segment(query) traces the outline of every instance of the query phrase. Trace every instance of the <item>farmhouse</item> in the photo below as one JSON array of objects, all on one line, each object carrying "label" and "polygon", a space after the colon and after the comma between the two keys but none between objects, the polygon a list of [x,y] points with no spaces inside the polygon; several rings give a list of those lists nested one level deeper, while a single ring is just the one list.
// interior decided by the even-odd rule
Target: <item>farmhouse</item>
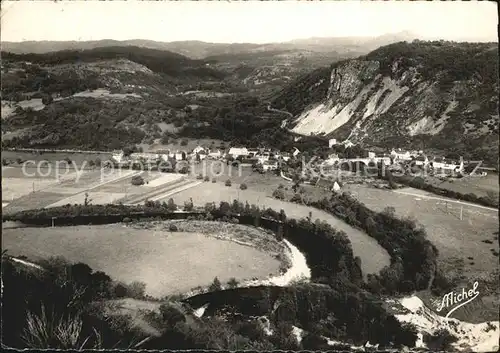
[{"label": "farmhouse", "polygon": [[278,165],[277,161],[271,161],[267,160],[266,162],[265,160],[263,164],[262,162],[263,170],[266,171],[274,171],[278,169]]},{"label": "farmhouse", "polygon": [[202,152],[206,151],[204,150],[206,149],[200,146],[197,146],[197,147],[193,149],[193,153],[196,154]]},{"label": "farmhouse", "polygon": [[392,158],[396,161],[401,160],[405,161],[407,160],[411,160],[411,153],[407,151],[403,151],[400,149],[397,151],[393,149],[392,150],[390,154]]},{"label": "farmhouse", "polygon": [[427,156],[425,155],[420,155],[415,158],[415,164],[418,166],[427,166],[429,164],[429,160]]},{"label": "farmhouse", "polygon": [[208,154],[208,157],[212,159],[217,159],[221,158],[222,154],[220,150],[216,149],[218,150],[210,150]]},{"label": "farmhouse", "polygon": [[241,156],[245,157],[249,155],[249,152],[246,147],[237,148],[235,147],[231,147],[229,150],[228,155],[232,156],[235,158],[239,156]]},{"label": "farmhouse", "polygon": [[337,140],[335,139],[330,139],[329,142],[329,148],[330,148],[335,145],[337,144]]}]

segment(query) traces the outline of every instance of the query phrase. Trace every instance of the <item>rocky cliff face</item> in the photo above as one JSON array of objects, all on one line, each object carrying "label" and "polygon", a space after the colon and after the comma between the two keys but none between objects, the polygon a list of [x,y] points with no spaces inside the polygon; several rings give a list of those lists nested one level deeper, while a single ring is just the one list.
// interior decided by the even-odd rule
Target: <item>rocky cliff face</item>
[{"label": "rocky cliff face", "polygon": [[[287,87],[273,103],[279,108],[285,108],[295,114],[291,126],[293,132],[305,135],[327,135],[341,140],[348,139],[353,142],[387,146],[422,145],[438,149],[453,150],[458,153],[469,154],[471,158],[482,158],[492,147],[498,154],[498,55],[495,44],[444,43],[440,42],[399,43],[381,48],[363,57],[334,64],[329,71],[329,78],[324,72],[313,80],[308,76],[309,86],[301,88],[309,91],[316,89],[314,97],[303,100],[303,105],[297,104],[304,95],[298,95],[294,87]],[[314,88],[323,84],[323,90]]]}]

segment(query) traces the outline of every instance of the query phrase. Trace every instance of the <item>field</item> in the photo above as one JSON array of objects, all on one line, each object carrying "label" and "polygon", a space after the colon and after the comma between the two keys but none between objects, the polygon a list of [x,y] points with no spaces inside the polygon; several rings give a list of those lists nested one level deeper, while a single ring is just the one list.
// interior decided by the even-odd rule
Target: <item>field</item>
[{"label": "field", "polygon": [[[487,274],[491,271],[498,268],[498,257],[492,254],[491,249],[498,249],[498,241],[494,239],[494,233],[498,231],[498,213],[480,206],[462,204],[450,199],[435,199],[436,195],[419,190],[407,188],[398,190],[405,193],[393,192],[356,185],[349,185],[346,189],[351,191],[355,197],[375,211],[381,211],[386,207],[393,207],[397,216],[408,217],[415,219],[417,223],[424,227],[428,235],[428,239],[435,244],[440,252],[440,259],[447,274],[454,270],[467,273],[468,277],[478,279]],[[464,267],[457,268],[457,261],[462,262]],[[486,243],[482,240],[491,240],[492,244]],[[421,196],[409,195],[405,192]],[[462,211],[462,220],[459,219]]]},{"label": "field", "polygon": [[334,228],[345,232],[351,241],[354,255],[361,257],[361,266],[364,274],[373,273],[377,273],[385,266],[389,264],[389,254],[375,240],[361,231],[350,226],[344,222],[325,212],[302,205],[282,201],[269,197],[270,194],[253,190],[251,183],[247,190],[240,190],[238,185],[234,184],[230,187],[226,187],[222,181],[216,183],[206,182],[159,201],[167,201],[169,198],[173,198],[177,205],[183,205],[185,201],[192,199],[194,204],[202,206],[209,202],[214,202],[217,204],[222,201],[231,202],[237,200],[251,204],[255,204],[261,207],[272,208],[278,211],[283,208],[288,218],[294,218],[298,219],[307,217],[311,212],[313,220],[318,219],[326,221]]},{"label": "field", "polygon": [[425,178],[426,182],[438,187],[457,192],[464,194],[472,193],[480,197],[494,196],[498,198],[499,190],[498,174],[490,171],[489,170],[487,176],[481,177],[477,176],[471,177],[464,177],[460,179],[456,179],[444,181],[434,178],[429,177]]},{"label": "field", "polygon": [[278,272],[281,264],[277,259],[253,247],[242,245],[229,240],[220,240],[209,235],[196,232],[171,232],[161,229],[140,229],[121,225],[87,226],[44,228],[3,228],[3,246],[12,256],[23,255],[31,259],[44,258],[52,256],[61,256],[72,262],[84,262],[94,269],[104,271],[114,279],[127,283],[138,281],[146,283],[146,293],[156,297],[185,292],[197,286],[209,286],[216,275],[223,284],[233,277],[240,281],[253,278],[265,278]]},{"label": "field", "polygon": [[381,211],[386,207],[393,207],[397,216],[412,218],[425,229],[429,240],[439,249],[439,266],[447,276],[454,279],[457,290],[468,287],[476,280],[480,281],[482,288],[482,303],[485,305],[473,313],[468,313],[469,319],[474,316],[480,321],[484,321],[484,312],[498,312],[499,293],[498,288],[498,211],[477,205],[462,203],[456,200],[437,197],[436,195],[420,190],[408,188],[392,191],[370,188],[360,185],[348,185],[345,190],[351,191],[355,197],[375,211]]}]

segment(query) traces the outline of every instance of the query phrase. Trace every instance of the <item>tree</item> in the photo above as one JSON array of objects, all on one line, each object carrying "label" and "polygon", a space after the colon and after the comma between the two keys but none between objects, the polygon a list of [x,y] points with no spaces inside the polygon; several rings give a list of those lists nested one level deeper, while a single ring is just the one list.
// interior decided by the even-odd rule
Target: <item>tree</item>
[{"label": "tree", "polygon": [[185,202],[184,205],[184,211],[188,211],[188,212],[193,210],[194,208],[193,201],[191,197],[190,200]]},{"label": "tree", "polygon": [[228,288],[232,289],[237,288],[237,287],[239,283],[234,277],[232,278],[227,282],[228,286]]},{"label": "tree", "polygon": [[167,203],[167,210],[171,212],[175,211],[177,210],[177,206],[172,198],[170,198]]},{"label": "tree", "polygon": [[278,241],[282,241],[284,236],[283,224],[279,224],[278,229],[276,234],[276,238]]},{"label": "tree", "polygon": [[225,186],[229,187],[233,184],[231,184],[231,180],[229,178],[227,181],[226,179]]},{"label": "tree", "polygon": [[218,291],[222,290],[222,286],[220,280],[216,277],[215,277],[212,284],[209,287],[209,291],[211,292]]},{"label": "tree", "polygon": [[137,281],[133,281],[129,286],[128,291],[128,296],[129,296],[136,299],[140,299],[144,298],[146,285],[145,283]]},{"label": "tree", "polygon": [[89,194],[87,192],[85,193],[84,206],[89,206],[91,204],[92,200],[93,199],[89,198]]}]

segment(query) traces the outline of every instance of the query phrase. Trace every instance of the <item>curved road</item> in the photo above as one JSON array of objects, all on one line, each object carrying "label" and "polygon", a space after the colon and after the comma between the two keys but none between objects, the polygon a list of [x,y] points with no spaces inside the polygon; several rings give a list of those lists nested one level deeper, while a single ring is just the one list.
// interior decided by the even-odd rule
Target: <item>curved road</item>
[{"label": "curved road", "polygon": [[[266,110],[279,113],[288,115],[291,118],[293,118],[293,114],[289,113],[289,112],[272,108],[271,107],[269,102]],[[287,124],[287,119],[285,119],[282,121],[281,128],[285,128]]]}]

